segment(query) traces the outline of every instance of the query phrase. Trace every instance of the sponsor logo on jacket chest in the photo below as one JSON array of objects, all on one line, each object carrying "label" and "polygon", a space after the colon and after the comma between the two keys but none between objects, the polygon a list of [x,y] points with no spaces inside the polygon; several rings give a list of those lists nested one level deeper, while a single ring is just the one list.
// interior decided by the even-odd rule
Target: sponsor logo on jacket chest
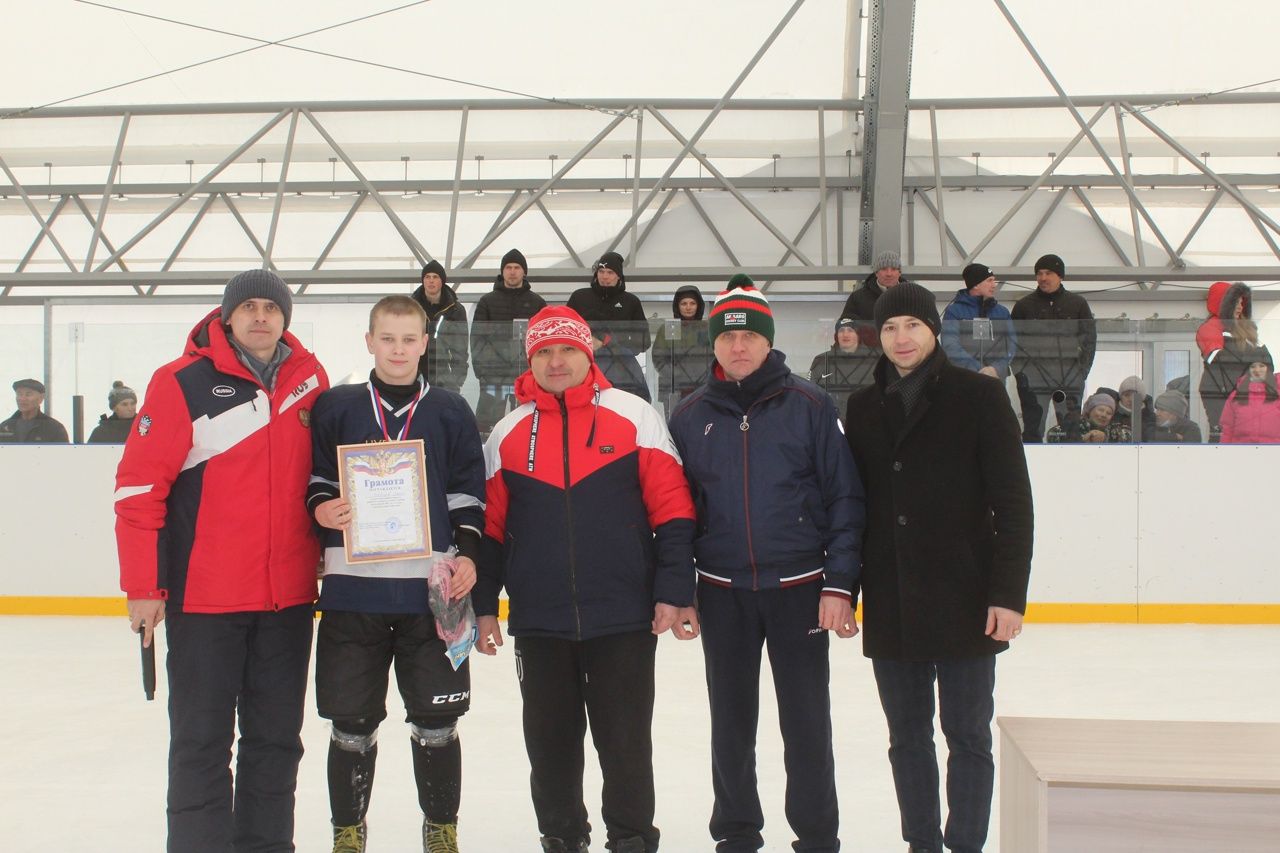
[{"label": "sponsor logo on jacket chest", "polygon": [[233,396],[236,394],[236,390],[231,386],[223,384],[215,385],[211,390],[211,393],[215,396],[221,398],[228,398]]}]

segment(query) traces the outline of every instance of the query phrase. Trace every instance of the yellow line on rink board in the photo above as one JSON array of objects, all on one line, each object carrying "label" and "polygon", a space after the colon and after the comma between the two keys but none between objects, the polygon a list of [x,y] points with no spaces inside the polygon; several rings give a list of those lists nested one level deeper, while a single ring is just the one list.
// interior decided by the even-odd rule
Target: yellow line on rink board
[{"label": "yellow line on rink board", "polygon": [[[1280,604],[1153,604],[1036,603],[1029,603],[1026,621],[1038,623],[1216,624],[1280,624]],[[0,615],[85,616],[125,616],[125,600],[120,597],[44,596],[0,596]],[[504,598],[500,603],[500,618],[507,619],[508,603]],[[861,605],[856,616],[861,622]]]},{"label": "yellow line on rink board", "polygon": [[1280,624],[1280,604],[1176,604],[1160,603],[1138,604],[1050,603],[1029,603],[1026,622],[1045,623],[1116,623],[1159,624]]}]

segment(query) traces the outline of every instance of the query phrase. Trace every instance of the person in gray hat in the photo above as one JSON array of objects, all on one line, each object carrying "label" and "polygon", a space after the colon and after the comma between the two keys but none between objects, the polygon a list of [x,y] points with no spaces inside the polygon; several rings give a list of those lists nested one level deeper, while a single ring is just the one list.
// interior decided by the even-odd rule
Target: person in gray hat
[{"label": "person in gray hat", "polygon": [[137,398],[136,392],[117,379],[108,395],[108,402],[111,414],[104,414],[88,439],[88,443],[123,444],[128,436],[136,416]]},{"label": "person in gray hat", "polygon": [[0,443],[6,444],[21,443],[69,443],[67,431],[62,424],[42,411],[46,390],[44,384],[35,379],[21,379],[13,383],[17,408],[13,415],[0,423]]},{"label": "person in gray hat", "polygon": [[[293,305],[288,287],[275,273],[259,268],[238,274],[227,284],[221,305],[195,324],[179,357],[154,373],[117,470],[115,504],[121,587],[126,596],[131,629],[149,646],[158,623],[166,622],[170,734],[167,805],[168,850],[189,853],[293,849],[293,813],[311,645],[319,545],[305,501],[312,462],[311,409],[329,380],[316,358],[288,330]],[[233,775],[229,762],[237,728],[240,734]]]},{"label": "person in gray hat", "polygon": [[[842,318],[848,317],[871,324],[874,319],[874,306],[880,295],[907,280],[902,277],[902,262],[900,254],[895,250],[884,250],[877,255],[873,264],[873,272],[866,277],[860,288],[850,294],[841,313]],[[879,346],[877,341],[873,346]]]},{"label": "person in gray hat", "polygon": [[1155,443],[1175,443],[1198,444],[1203,443],[1202,433],[1198,425],[1187,417],[1189,409],[1188,401],[1179,391],[1167,389],[1155,398],[1154,407],[1154,416],[1155,424],[1148,441]]}]

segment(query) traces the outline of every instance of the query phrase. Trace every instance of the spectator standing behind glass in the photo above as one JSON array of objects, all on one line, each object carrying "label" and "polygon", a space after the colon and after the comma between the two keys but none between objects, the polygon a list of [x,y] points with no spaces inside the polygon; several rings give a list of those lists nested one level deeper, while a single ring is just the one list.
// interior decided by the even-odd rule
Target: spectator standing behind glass
[{"label": "spectator standing behind glass", "polygon": [[11,443],[70,443],[65,427],[59,422],[41,410],[45,397],[45,385],[36,379],[22,379],[13,383],[17,408],[13,415],[0,423],[0,444]]},{"label": "spectator standing behind glass", "polygon": [[134,390],[125,386],[122,381],[116,380],[107,396],[111,415],[101,414],[100,420],[88,439],[88,443],[123,444],[128,436],[136,416],[137,396]]},{"label": "spectator standing behind glass", "polygon": [[591,340],[597,366],[614,387],[640,397],[646,402],[653,402],[644,372],[635,355],[616,340],[610,331],[604,331],[602,339],[593,332]]},{"label": "spectator standing behind glass", "polygon": [[428,319],[427,336],[427,350],[420,360],[419,371],[430,385],[458,392],[466,379],[468,366],[468,332],[466,307],[457,299],[456,293],[447,283],[446,271],[438,261],[432,260],[423,267],[420,285],[411,296],[425,311]]},{"label": "spectator standing behind glass", "polygon": [[1023,418],[1024,442],[1043,441],[1049,408],[1053,407],[1061,424],[1071,412],[1079,410],[1096,351],[1096,326],[1089,304],[1083,296],[1068,292],[1062,282],[1065,277],[1065,264],[1059,256],[1048,253],[1035,262],[1036,289],[1016,302],[1011,313],[1017,335],[1017,355],[1014,366]]},{"label": "spectator standing behind glass", "polygon": [[1210,288],[1205,300],[1210,316],[1197,330],[1196,339],[1205,364],[1198,389],[1210,427],[1210,443],[1217,443],[1224,404],[1255,360],[1271,361],[1270,355],[1260,342],[1256,323],[1252,319],[1252,291],[1243,283],[1216,282]]},{"label": "spectator standing behind glass", "polygon": [[1155,443],[1178,443],[1197,444],[1202,443],[1202,434],[1199,427],[1186,416],[1189,409],[1186,397],[1176,390],[1168,389],[1154,399],[1154,427],[1148,441]]},{"label": "spectator standing behind glass", "polygon": [[1046,437],[1046,443],[1129,443],[1133,440],[1130,429],[1126,424],[1115,422],[1114,417],[1117,407],[1116,399],[1109,394],[1099,392],[1086,399],[1082,413],[1068,413],[1062,422],[1051,428]]},{"label": "spectator standing behind glass", "polygon": [[686,285],[677,289],[672,300],[673,320],[678,321],[677,329],[669,330],[669,321],[658,330],[652,354],[658,374],[659,395],[669,414],[677,401],[691,393],[705,382],[712,359],[712,352],[707,323],[703,318],[705,307],[704,299],[696,286]]},{"label": "spectator standing behind glass", "polygon": [[696,614],[690,609],[681,621],[700,622],[710,707],[713,807],[709,828],[721,851],[754,851],[762,847],[763,816],[758,792],[755,754],[759,710],[761,647],[768,648],[784,750],[786,817],[797,838],[795,850],[832,853],[839,849],[839,816],[833,757],[829,657],[829,634],[848,639],[857,633],[851,605],[858,574],[863,517],[862,487],[842,435],[834,404],[819,388],[791,373],[781,352],[773,349],[774,319],[768,300],[745,275],[737,274],[717,299],[708,318],[717,363],[705,385],[679,403],[669,422],[698,510],[698,534],[694,544],[698,581]]},{"label": "spectator standing behind glass", "polygon": [[1236,389],[1228,398],[1222,412],[1221,427],[1221,443],[1270,444],[1280,443],[1280,400],[1272,364],[1269,358],[1251,363],[1245,375],[1241,377]]},{"label": "spectator standing behind glass", "polygon": [[533,292],[527,278],[528,265],[524,255],[517,249],[512,249],[503,256],[492,290],[481,297],[475,306],[471,337],[472,366],[480,386],[475,412],[481,435],[487,435],[497,421],[504,415],[508,403],[514,401],[514,381],[525,368],[523,345],[513,328],[513,321],[529,319],[546,305],[545,300]]},{"label": "spectator standing behind glass", "polygon": [[[156,624],[167,621],[170,742],[167,782],[168,850],[172,853],[225,853],[230,850],[293,850],[294,806],[311,644],[319,546],[304,500],[311,471],[310,411],[329,380],[317,360],[288,330],[292,306],[290,289],[275,273],[257,268],[237,275],[226,284],[221,304],[193,327],[180,357],[155,371],[117,471],[115,505],[121,588],[127,596],[130,627],[150,646]],[[234,775],[229,765],[239,726]]]},{"label": "spectator standing behind glass", "polygon": [[[842,317],[854,318],[869,324],[873,322],[875,302],[881,294],[907,280],[902,277],[902,263],[900,254],[893,250],[885,250],[877,255],[873,264],[874,270],[864,280],[861,286],[849,296],[841,313]],[[876,340],[869,344],[874,347],[880,343]]]},{"label": "spectator standing behind glass", "polygon": [[651,341],[648,325],[641,302],[635,295],[627,292],[623,258],[618,252],[605,252],[593,266],[593,275],[589,286],[574,291],[565,304],[587,322],[596,337],[603,340],[607,334],[621,347],[636,356],[648,350]]},{"label": "spectator standing behind glass", "polygon": [[872,374],[879,355],[878,350],[868,345],[868,339],[872,330],[869,324],[859,325],[859,321],[852,318],[840,318],[836,324],[833,344],[827,352],[820,353],[812,360],[808,378],[828,393],[836,406],[837,413],[843,416],[848,397],[857,390],[870,384],[873,380]]},{"label": "spectator standing behind glass", "polygon": [[942,346],[950,361],[955,365],[984,374],[1003,381],[1009,374],[1009,368],[1016,351],[1016,338],[1010,312],[994,298],[998,284],[994,273],[986,265],[974,263],[965,267],[962,276],[965,283],[945,309],[942,318]]},{"label": "spectator standing behind glass", "polygon": [[1118,406],[1112,421],[1129,429],[1134,442],[1150,442],[1155,423],[1155,418],[1151,398],[1146,392],[1145,386],[1140,377],[1134,375],[1126,378],[1122,381],[1117,397]]},{"label": "spectator standing behind glass", "polygon": [[[900,811],[902,835],[914,851],[981,851],[987,835],[994,780],[991,723],[994,712],[995,659],[1021,631],[1034,541],[1032,493],[1017,421],[1001,383],[951,364],[936,341],[942,326],[932,292],[915,284],[903,284],[881,297],[875,310],[884,356],[877,366],[875,384],[851,396],[846,413],[847,438],[867,493],[867,521],[860,582],[863,599],[863,653],[870,658],[889,731],[889,757]],[[948,749],[946,781],[948,817],[943,831],[934,738],[934,709],[939,707]]]}]

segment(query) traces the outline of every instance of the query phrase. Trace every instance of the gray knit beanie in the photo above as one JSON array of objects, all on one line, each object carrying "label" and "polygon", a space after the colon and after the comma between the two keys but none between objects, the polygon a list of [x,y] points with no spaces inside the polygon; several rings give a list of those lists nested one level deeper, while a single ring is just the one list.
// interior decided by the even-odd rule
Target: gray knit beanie
[{"label": "gray knit beanie", "polygon": [[901,257],[899,252],[892,250],[887,250],[881,252],[876,256],[873,269],[877,271],[884,269],[896,269],[901,270],[902,266]]},{"label": "gray knit beanie", "polygon": [[1102,405],[1108,406],[1114,413],[1117,409],[1117,402],[1110,394],[1099,392],[1089,397],[1085,402],[1082,411],[1086,416],[1096,407]]},{"label": "gray knit beanie", "polygon": [[292,298],[290,290],[283,280],[273,272],[263,269],[252,269],[238,274],[229,281],[224,291],[221,304],[222,323],[227,323],[233,311],[247,300],[255,298],[268,299],[275,303],[283,314],[285,330],[289,328],[292,311]]},{"label": "gray knit beanie", "polygon": [[1188,413],[1188,403],[1185,397],[1178,391],[1170,389],[1157,396],[1154,402],[1154,408],[1181,417],[1186,417]]},{"label": "gray knit beanie", "polygon": [[137,400],[137,395],[134,390],[124,385],[123,381],[117,380],[113,382],[112,388],[108,395],[108,407],[114,409],[116,405],[125,400],[132,399],[136,404]]}]

